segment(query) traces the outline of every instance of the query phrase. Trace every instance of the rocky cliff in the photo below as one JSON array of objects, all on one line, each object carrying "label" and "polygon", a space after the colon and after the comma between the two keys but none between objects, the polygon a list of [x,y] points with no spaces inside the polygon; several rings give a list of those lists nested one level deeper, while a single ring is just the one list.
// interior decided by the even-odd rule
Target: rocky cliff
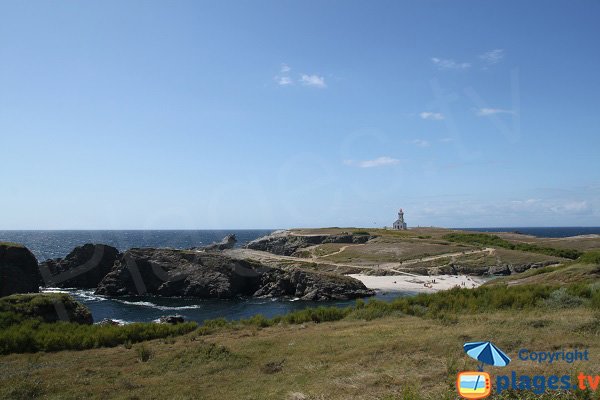
[{"label": "rocky cliff", "polygon": [[95,288],[100,282],[112,269],[115,262],[119,256],[119,251],[115,248],[107,245],[99,244],[87,244],[74,248],[65,258],[61,259],[48,260],[41,264],[40,268],[44,281],[44,286],[59,287]]},{"label": "rocky cliff", "polygon": [[264,251],[279,255],[290,256],[300,249],[311,246],[328,243],[339,243],[358,244],[365,243],[375,237],[368,235],[340,234],[332,235],[294,235],[287,232],[280,232],[262,237],[248,243],[245,247],[251,249]]},{"label": "rocky cliff", "polygon": [[10,295],[16,293],[35,293],[39,292],[39,286],[41,279],[36,258],[27,248],[21,245],[10,243],[0,243],[0,297]]},{"label": "rocky cliff", "polygon": [[285,270],[267,267],[255,261],[234,259],[220,252],[186,251],[166,249],[131,249],[123,254],[115,264],[114,268],[99,284],[96,293],[104,295],[116,296],[150,294],[164,296],[180,296],[204,298],[233,298],[241,296],[272,297],[288,296],[311,300],[350,299],[373,295],[373,291],[368,289],[359,281],[348,277],[297,270]]}]

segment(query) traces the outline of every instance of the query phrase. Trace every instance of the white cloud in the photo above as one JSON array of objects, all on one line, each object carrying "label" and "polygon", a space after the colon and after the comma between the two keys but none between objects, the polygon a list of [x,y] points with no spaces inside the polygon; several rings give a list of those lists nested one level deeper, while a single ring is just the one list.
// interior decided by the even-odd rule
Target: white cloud
[{"label": "white cloud", "polygon": [[280,67],[280,74],[275,76],[274,79],[277,83],[278,85],[282,86],[286,86],[293,85],[294,81],[289,75],[291,68],[290,66],[284,63],[282,63]]},{"label": "white cloud", "polygon": [[502,49],[495,49],[484,53],[479,56],[479,58],[483,60],[486,64],[491,65],[493,65],[499,63],[504,57],[504,50]]},{"label": "white cloud", "polygon": [[301,77],[301,83],[306,86],[309,86],[321,88],[325,88],[326,86],[325,80],[324,77],[316,75],[310,75],[302,74]]},{"label": "white cloud", "polygon": [[447,137],[440,139],[440,142],[445,143],[453,142],[454,140],[455,139],[450,137]]},{"label": "white cloud", "polygon": [[277,78],[276,76],[277,83],[281,86],[285,86],[293,84],[293,82],[291,78],[287,76],[278,76]]},{"label": "white cloud", "polygon": [[423,119],[438,120],[443,120],[444,118],[443,114],[439,113],[429,112],[422,112],[418,115]]},{"label": "white cloud", "polygon": [[430,60],[440,69],[454,69],[458,70],[465,69],[469,68],[471,65],[470,63],[462,62],[457,62],[453,60],[449,59],[442,59],[435,57],[434,57]]},{"label": "white cloud", "polygon": [[482,116],[489,116],[497,114],[513,114],[515,113],[511,110],[502,109],[494,108],[481,108],[477,110],[477,115]]},{"label": "white cloud", "polygon": [[369,168],[387,166],[398,164],[400,160],[386,156],[382,156],[372,160],[355,161],[353,160],[344,160],[344,164],[349,165],[357,166],[361,168]]},{"label": "white cloud", "polygon": [[429,141],[420,139],[415,139],[411,141],[411,143],[417,146],[422,147],[426,147],[430,146],[430,145]]}]

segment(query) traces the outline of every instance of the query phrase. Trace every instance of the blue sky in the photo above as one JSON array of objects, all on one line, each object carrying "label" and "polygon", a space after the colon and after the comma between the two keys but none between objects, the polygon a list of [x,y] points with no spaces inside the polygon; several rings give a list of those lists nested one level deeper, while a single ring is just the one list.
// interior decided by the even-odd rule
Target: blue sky
[{"label": "blue sky", "polygon": [[596,1],[375,1],[213,1],[144,1],[36,2],[0,1],[0,173],[2,178],[0,229],[40,229],[281,228],[299,226],[389,226],[402,206],[409,226],[477,227],[482,226],[600,226],[600,83],[599,66],[600,4]]}]

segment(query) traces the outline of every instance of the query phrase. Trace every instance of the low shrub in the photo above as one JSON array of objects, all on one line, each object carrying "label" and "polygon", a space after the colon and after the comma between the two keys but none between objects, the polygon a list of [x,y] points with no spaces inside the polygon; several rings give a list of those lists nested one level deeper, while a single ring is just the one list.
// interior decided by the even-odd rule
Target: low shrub
[{"label": "low shrub", "polygon": [[573,249],[561,249],[549,247],[544,247],[528,243],[514,243],[501,238],[496,235],[477,233],[451,233],[442,237],[445,239],[454,242],[483,246],[491,246],[527,252],[530,252],[552,256],[571,259],[575,260],[584,254],[581,251]]},{"label": "low shrub", "polygon": [[398,298],[390,302],[358,299],[354,306],[340,307],[333,306],[327,307],[307,308],[269,319],[261,315],[238,321],[228,321],[224,319],[208,320],[196,331],[199,336],[212,333],[222,328],[236,328],[242,326],[254,326],[262,328],[280,324],[296,324],[329,322],[345,319],[356,319],[371,320],[393,315],[407,315],[439,319],[441,323],[449,325],[457,322],[456,316],[460,314],[473,313],[505,309],[510,310],[517,310],[558,305],[567,306],[579,305],[588,302],[600,305],[600,290],[588,292],[590,285],[579,287],[575,286],[561,290],[555,286],[544,285],[502,286],[482,286],[475,289],[457,288],[430,294],[420,294],[415,296]]},{"label": "low shrub", "polygon": [[175,325],[151,323],[135,323],[121,326],[103,325],[85,325],[67,322],[45,323],[34,319],[23,321],[0,330],[0,354],[37,352],[42,351],[79,350],[103,347],[112,347],[123,344],[129,345],[144,341],[171,336],[180,335],[193,331],[198,326],[194,321]]},{"label": "low shrub", "polygon": [[551,308],[570,308],[578,306],[582,304],[584,300],[576,295],[570,293],[568,289],[563,287],[552,292],[548,298],[543,301],[544,305]]},{"label": "low shrub", "polygon": [[149,361],[153,354],[150,348],[147,347],[143,344],[139,345],[141,346],[136,347],[136,352],[138,356],[139,361],[144,362],[145,362]]}]

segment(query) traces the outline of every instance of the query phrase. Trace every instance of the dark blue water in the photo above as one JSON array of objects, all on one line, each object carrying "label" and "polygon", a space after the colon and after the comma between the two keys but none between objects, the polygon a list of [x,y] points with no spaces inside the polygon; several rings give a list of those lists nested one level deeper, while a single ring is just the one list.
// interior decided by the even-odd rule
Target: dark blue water
[{"label": "dark blue water", "polygon": [[[309,307],[328,306],[337,306],[341,307],[355,304],[355,300],[322,302],[304,301],[289,299],[264,299],[254,298],[230,300],[208,300],[176,298],[144,297],[134,297],[112,298],[95,295],[93,290],[59,289],[47,289],[51,292],[66,292],[70,294],[89,308],[96,322],[106,318],[126,322],[148,322],[156,320],[161,316],[177,314],[183,316],[187,319],[201,323],[204,320],[224,317],[229,320],[235,320],[248,318],[257,314],[261,314],[269,318]],[[413,295],[407,292],[390,292],[376,294],[375,299],[388,301],[401,296]]]},{"label": "dark blue water", "polygon": [[556,238],[576,236],[581,235],[600,234],[600,227],[507,227],[497,228],[493,227],[491,228],[456,228],[456,229],[486,232],[513,232],[545,238]]},{"label": "dark blue water", "polygon": [[0,241],[6,241],[20,243],[29,248],[39,261],[66,256],[74,247],[89,243],[97,243],[110,245],[122,251],[135,247],[167,247],[181,249],[210,244],[221,239],[231,233],[237,234],[238,246],[242,246],[248,242],[270,233],[274,230],[115,230],[72,230],[62,231],[52,230],[50,231],[0,231]]},{"label": "dark blue water", "polygon": [[[308,307],[323,305],[348,306],[355,301],[309,302],[291,299],[257,299],[211,300],[147,297],[113,298],[95,295],[92,290],[77,290],[49,289],[49,291],[66,291],[83,303],[90,309],[96,322],[106,318],[128,322],[144,322],[156,320],[159,316],[178,314],[196,322],[222,317],[233,320],[247,318],[260,313],[269,318]],[[87,243],[99,243],[111,245],[122,251],[134,247],[158,247],[187,248],[209,244],[222,239],[225,235],[233,233],[237,236],[239,247],[259,237],[269,234],[273,230],[178,230],[174,231],[160,230],[143,231],[139,230],[127,231],[0,231],[0,241],[7,241],[21,243],[27,246],[40,261],[50,258],[65,257],[74,247]],[[385,301],[412,293],[380,293],[375,297]]]}]

